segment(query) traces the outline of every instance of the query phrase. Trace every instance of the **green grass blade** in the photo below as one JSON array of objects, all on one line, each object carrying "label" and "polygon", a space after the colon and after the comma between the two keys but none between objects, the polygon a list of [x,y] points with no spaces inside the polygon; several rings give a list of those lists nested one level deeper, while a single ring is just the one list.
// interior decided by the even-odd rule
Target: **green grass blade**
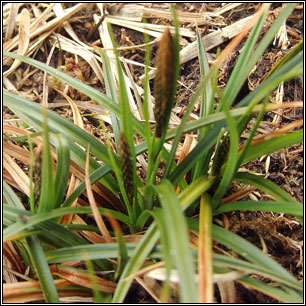
[{"label": "green grass blade", "polygon": [[[79,196],[85,191],[86,187],[85,180],[78,185],[78,186],[63,203],[62,207],[66,207],[71,205],[78,196]],[[110,171],[109,167],[105,166],[101,167],[100,167],[93,171],[90,175],[90,183],[93,184],[103,177]]]},{"label": "green grass blade", "polygon": [[[226,117],[225,112],[219,112],[208,116],[204,118],[201,118],[197,120],[193,120],[189,122],[187,122],[183,130],[183,133],[186,133],[194,131],[202,127],[216,124],[221,122],[224,124]],[[244,115],[248,111],[248,107],[241,107],[233,109],[229,111],[232,117],[236,118]],[[166,136],[166,140],[170,140],[175,137],[177,132],[178,128],[173,128],[167,132]],[[146,141],[136,147],[137,154],[144,152],[146,147]],[[259,113],[262,109],[262,105],[259,104],[254,107],[252,111],[254,113]],[[275,110],[275,104],[269,103],[266,107],[266,111]],[[246,104],[248,104],[254,97],[253,95],[251,100],[249,96],[254,93],[253,92],[245,98]],[[256,103],[262,100],[261,96],[260,99],[256,99]]]},{"label": "green grass blade", "polygon": [[165,220],[167,224],[167,230],[168,240],[170,243],[170,252],[177,268],[180,280],[179,287],[180,285],[180,292],[181,302],[186,303],[193,303],[197,302],[197,293],[195,279],[195,269],[190,249],[186,246],[189,246],[189,240],[186,221],[182,209],[172,185],[168,180],[164,180],[160,185],[155,188],[165,213]]},{"label": "green grass blade", "polygon": [[238,281],[240,282],[240,283],[265,294],[283,303],[287,303],[291,304],[296,303],[303,303],[303,299],[301,295],[292,297],[286,292],[280,289],[270,286],[265,283],[253,278],[248,277],[244,277]]},{"label": "green grass blade", "polygon": [[[263,25],[268,12],[267,10],[259,19],[251,31],[245,44],[242,52],[240,55],[229,79],[223,95],[220,102],[221,110],[225,110],[229,109],[239,92],[239,91],[247,78],[253,66],[249,67],[247,64],[250,60],[251,54],[253,58],[252,52]],[[239,82],[236,81],[239,80]]]},{"label": "green grass blade", "polygon": [[42,248],[40,242],[35,235],[26,238],[30,252],[31,260],[35,267],[40,283],[42,289],[47,303],[59,303],[59,299],[56,287],[48,265]]},{"label": "green grass blade", "polygon": [[[40,223],[41,222],[62,216],[66,214],[80,214],[85,213],[89,214],[93,212],[90,207],[70,207],[58,208],[48,212],[32,215],[30,212],[5,205],[3,205],[4,216],[5,215],[11,216],[15,217],[16,221],[15,223],[7,227],[3,231],[3,239],[8,239],[18,234],[22,233],[24,229],[30,228]],[[111,215],[119,221],[123,222],[128,225],[130,224],[129,217],[119,212],[110,209],[102,208],[98,208],[102,215]],[[25,215],[30,216],[25,220],[21,219],[18,215]]]},{"label": "green grass blade", "polygon": [[112,303],[122,303],[134,279],[125,280],[125,278],[136,272],[140,268],[144,261],[151,251],[155,245],[155,244],[159,238],[159,233],[155,225],[156,224],[152,224],[146,231],[140,242],[139,242],[131,255],[131,257],[122,273],[115,291],[113,298]]},{"label": "green grass blade", "polygon": [[[111,258],[118,258],[118,245],[115,243],[101,243],[99,244],[95,244],[74,246],[57,249],[46,252],[46,258],[49,263],[60,263],[72,261],[77,260],[93,260]],[[127,248],[130,256],[131,252],[135,249],[135,244],[128,244]]]},{"label": "green grass blade", "polygon": [[124,239],[123,234],[120,228],[116,226],[114,229],[115,234],[117,241],[118,253],[117,268],[114,276],[116,280],[119,277],[126,265],[128,260],[128,252],[126,243]]},{"label": "green grass blade", "polygon": [[[175,153],[177,149],[178,144],[184,131],[184,129],[189,118],[189,116],[193,109],[194,105],[197,101],[197,100],[202,93],[203,90],[205,90],[207,82],[209,82],[209,78],[210,74],[207,74],[202,80],[200,85],[196,92],[192,97],[190,101],[186,110],[185,111],[180,124],[175,130],[174,138],[171,149],[166,164],[164,175],[164,177],[167,177],[169,172],[171,168],[172,162],[174,158]],[[205,156],[205,154],[202,155]]]},{"label": "green grass blade", "polygon": [[[228,83],[224,95],[224,103],[226,107],[230,107],[235,97],[238,93],[239,89],[238,87],[242,85],[249,73],[268,46],[283,23],[288,17],[294,8],[296,4],[288,3],[265,35],[261,40],[251,57],[248,53],[252,51],[253,47],[249,49],[245,46],[244,50],[239,58]],[[263,16],[254,28],[251,33],[255,32],[254,33],[254,37],[250,36],[247,42],[250,41],[250,46],[253,46],[256,41],[255,31],[261,30],[257,27],[264,21]],[[239,78],[240,82],[236,82]]]},{"label": "green grass blade", "polygon": [[206,135],[198,144],[183,160],[177,167],[169,176],[169,180],[174,184],[178,183],[190,169],[194,166],[196,162],[202,158],[215,144],[220,130],[224,125],[224,123],[222,124],[217,124],[213,129],[209,131]]},{"label": "green grass blade", "polygon": [[[104,76],[106,91],[107,95],[111,98],[112,101],[118,103],[118,98],[116,90],[116,86],[114,81],[109,59],[106,55],[105,51],[100,48],[98,48],[101,57],[103,61],[103,66]],[[116,146],[118,153],[119,151],[119,131],[121,130],[120,123],[116,115],[112,110],[111,112],[112,128],[114,133]]]},{"label": "green grass blade", "polygon": [[236,252],[246,259],[258,265],[267,269],[267,272],[271,271],[276,274],[279,274],[281,278],[289,282],[292,282],[299,286],[300,285],[293,275],[288,272],[284,268],[271,258],[262,252],[262,251],[252,244],[239,236],[228,231],[216,225],[213,225],[213,238],[220,243],[235,251]]},{"label": "green grass blade", "polygon": [[[78,143],[86,149],[89,141],[90,142],[92,153],[111,168],[111,164],[108,155],[107,148],[97,139],[68,120],[67,120],[56,113],[48,110],[48,126],[51,132],[62,134],[70,141],[73,152],[77,152],[83,161],[85,166],[86,154],[79,148],[73,147],[74,142]],[[13,110],[17,114],[27,123],[31,126],[34,126],[35,129],[40,130],[43,122],[41,111],[41,107],[39,104],[35,103],[9,92],[3,92],[4,104]],[[111,176],[107,176],[106,182],[111,186],[116,184],[114,180]],[[91,159],[97,168],[99,164]],[[117,158],[117,161],[119,165],[119,159]],[[79,160],[76,161],[78,164]],[[50,139],[52,142],[52,137]]]},{"label": "green grass blade", "polygon": [[238,154],[237,154],[239,146],[239,137],[235,120],[231,116],[229,112],[226,112],[226,119],[228,127],[228,131],[230,136],[230,146],[228,156],[228,160],[220,183],[212,199],[212,204],[213,208],[217,207],[222,199],[228,188],[236,171],[236,167],[238,159]]},{"label": "green grass blade", "polygon": [[[213,94],[212,81],[208,80],[204,89],[203,88],[203,93],[201,103],[200,113],[200,117],[205,117],[208,115],[212,114],[213,110],[214,99],[213,98]],[[196,32],[197,38],[198,52],[198,56],[199,60],[201,77],[203,78],[205,75],[209,73],[209,65],[208,60],[202,39],[201,39],[199,31]],[[202,134],[200,130],[200,135]],[[203,138],[201,137],[201,135],[199,139]]]},{"label": "green grass blade", "polygon": [[[96,156],[100,158],[104,162],[109,165],[110,164],[108,156],[106,147],[99,141],[94,137],[71,122],[63,118],[59,115],[49,110],[47,111],[48,121],[48,126],[50,130],[56,133],[59,133],[67,137],[70,141],[79,143],[81,145],[86,148],[89,141],[91,144],[91,148],[95,148],[96,151],[91,152]],[[13,109],[13,111],[21,117],[25,114],[33,120],[29,123],[32,125],[36,122],[38,127],[42,126],[43,120],[41,113],[42,107],[38,104],[30,101],[26,99],[16,95],[9,92],[4,92],[4,104]]]},{"label": "green grass blade", "polygon": [[288,53],[277,62],[275,66],[272,67],[272,68],[267,74],[264,78],[264,80],[268,79],[269,77],[275,73],[281,68],[288,62],[290,61],[301,52],[303,52],[303,41],[300,41],[296,46],[289,51],[289,53]]},{"label": "green grass blade", "polygon": [[39,233],[39,237],[42,241],[46,242],[52,246],[58,248],[62,247],[80,245],[85,245],[89,243],[84,239],[80,237],[76,234],[71,231],[64,225],[60,225],[55,223],[51,221],[45,221],[38,224],[37,223],[37,228],[41,229],[41,232]]},{"label": "green grass blade", "polygon": [[[237,171],[240,166],[245,155],[258,128],[261,120],[262,120],[268,100],[268,96],[264,102],[262,106],[262,110],[260,111],[252,128],[249,134],[249,136],[244,144],[242,149],[239,153],[239,155],[237,165]],[[251,116],[252,109],[252,105],[249,105],[249,115],[245,115],[240,118],[241,120],[238,121],[238,130],[240,134],[241,136],[241,134],[247,125],[250,120]]]},{"label": "green grass blade", "polygon": [[58,208],[62,203],[66,192],[69,173],[70,157],[70,151],[69,144],[66,138],[59,134],[54,135],[54,137],[57,141],[55,144],[57,155],[57,164],[55,180],[55,199],[54,208]]},{"label": "green grass blade", "polygon": [[[214,71],[214,69],[211,69],[203,77],[196,91],[192,97],[189,103],[187,108],[184,113],[183,117],[179,126],[175,129],[174,138],[169,156],[167,160],[165,169],[164,176],[170,178],[168,175],[170,171],[175,152],[176,152],[178,144],[183,133],[190,114],[192,112],[194,104],[196,103],[198,99],[202,94],[203,92],[207,90],[207,86],[209,89],[209,84],[211,84],[210,78]],[[209,105],[209,110],[211,107],[211,105]],[[206,153],[202,155],[205,157]],[[167,136],[166,139],[164,140],[167,140]]]},{"label": "green grass blade", "polygon": [[47,122],[47,115],[46,110],[47,109],[43,108],[43,139],[42,164],[40,165],[41,169],[41,174],[38,176],[41,176],[41,185],[39,203],[34,204],[38,204],[37,211],[38,213],[45,212],[52,210],[54,207],[55,201],[54,203],[55,197],[55,183],[53,173],[53,164],[51,154],[51,149],[49,141],[49,132]]},{"label": "green grass blade", "polygon": [[280,275],[272,271],[268,271],[267,268],[239,259],[222,255],[215,254],[213,257],[214,261],[214,266],[220,268],[224,268],[232,270],[241,271],[248,274],[256,274],[270,279],[278,282],[284,285],[290,286],[292,288],[299,290],[303,288],[301,284],[282,279]]},{"label": "green grass blade", "polygon": [[[205,88],[203,87],[201,99],[200,110],[199,118],[204,118],[213,113],[214,101],[214,93],[212,84],[211,80],[208,79],[205,85]],[[197,37],[198,55],[200,67],[201,79],[206,75],[210,73],[208,60],[202,39],[201,39],[199,31],[197,29]],[[210,150],[206,156],[199,160],[196,165],[193,172],[192,176],[192,180],[194,180],[198,177],[203,173],[206,173],[207,169],[207,161],[210,160],[212,150]],[[212,127],[207,126],[202,128],[198,129],[197,134],[197,140],[200,141],[205,135],[207,131]]]},{"label": "green grass blade", "polygon": [[249,104],[251,101],[255,104],[263,100],[282,82],[288,81],[302,74],[303,72],[303,53],[301,52],[283,66],[272,75],[264,82],[261,84],[253,91],[237,104],[236,108],[242,106]]},{"label": "green grass blade", "polygon": [[[97,171],[101,168],[100,173],[101,174],[99,178],[101,183],[107,188],[115,194],[117,194],[119,190],[118,183],[110,173],[112,169],[106,165],[102,166],[94,159],[90,157],[89,164],[90,162],[90,171]],[[69,142],[70,148],[70,152],[71,158],[76,164],[80,165],[83,169],[85,168],[86,152],[76,144]],[[115,155],[115,159],[118,163],[118,159]]]},{"label": "green grass blade", "polygon": [[[116,44],[110,23],[108,27],[112,41],[112,43],[115,48],[115,53],[118,72],[119,84],[119,91],[121,115],[121,122],[122,128],[121,132],[126,136],[127,141],[131,156],[133,170],[133,182],[134,192],[133,203],[129,203],[133,206],[134,211],[138,205],[137,200],[137,192],[136,185],[139,180],[137,179],[136,164],[136,157],[134,145],[133,122],[133,117],[131,112],[129,99],[127,90],[125,82],[123,70],[119,58],[119,54],[116,48]],[[130,215],[136,223],[135,217],[129,212]],[[130,205],[127,201],[126,206]],[[132,214],[135,215],[135,210]],[[142,130],[144,133],[144,128]]]},{"label": "green grass blade", "polygon": [[183,210],[185,210],[195,201],[210,188],[213,182],[214,181],[210,178],[206,176],[201,176],[196,180],[189,185],[183,190],[179,193],[178,198],[182,207]]},{"label": "green grass blade", "polygon": [[303,216],[303,207],[300,203],[292,202],[270,201],[241,201],[225,204],[214,210],[214,215],[215,215],[236,210],[243,211],[245,210],[250,211],[263,211],[279,213],[291,214],[297,216]]},{"label": "green grass blade", "polygon": [[165,263],[166,275],[166,281],[168,281],[170,270],[175,267],[174,266],[173,261],[171,255],[171,247],[170,238],[168,234],[168,225],[165,216],[164,210],[161,208],[157,208],[152,211],[150,211],[150,215],[154,217],[154,220],[159,230],[161,244],[162,246],[162,258]]},{"label": "green grass blade", "polygon": [[20,200],[17,196],[15,192],[12,189],[6,182],[7,181],[3,181],[3,195],[6,200],[8,204],[9,205],[13,207],[14,207],[25,210],[24,209],[24,207]]},{"label": "green grass blade", "polygon": [[279,30],[281,26],[286,20],[289,16],[295,7],[297,3],[286,3],[285,7],[284,8],[265,35],[261,40],[258,45],[255,51],[249,59],[246,69],[247,70],[251,71],[251,70],[254,66],[260,57],[268,47],[271,42],[274,38],[276,34]]},{"label": "green grass blade", "polygon": [[[254,245],[236,234],[235,234],[216,225],[213,225],[213,239],[231,249],[236,252],[247,260],[254,264],[261,269],[260,273],[264,273],[273,279],[277,276],[279,277],[278,281],[285,284],[289,284],[293,288],[301,288],[301,285],[297,279],[290,273],[275,261],[264,253]],[[188,218],[187,220],[190,229],[197,232],[199,231],[199,225],[198,220],[192,218]]]},{"label": "green grass blade", "polygon": [[149,70],[151,55],[151,49],[149,43],[150,41],[148,33],[144,33],[144,40],[146,45],[145,60],[145,71],[144,86],[143,109],[145,122],[144,123],[145,130],[146,134],[145,139],[147,143],[148,149],[148,165],[146,175],[146,182],[150,183],[151,175],[152,175],[153,159],[152,154],[153,156],[153,146],[152,148],[153,140],[153,136],[151,132],[150,123],[149,121],[150,117],[149,108],[149,104],[152,108],[152,104],[150,100],[151,99],[150,94],[149,74]]},{"label": "green grass blade", "polygon": [[[24,62],[42,70],[64,82],[75,88],[111,111],[115,113],[118,118],[121,118],[120,106],[102,93],[90,86],[72,77],[67,74],[45,64],[36,60],[16,54],[9,52],[4,52],[3,55],[16,59],[18,59]],[[144,136],[144,129],[142,123],[133,116],[133,123],[134,127],[139,134]]]},{"label": "green grass blade", "polygon": [[283,201],[290,202],[296,202],[296,200],[292,197],[285,191],[281,188],[272,182],[264,178],[254,174],[245,172],[239,172],[235,175],[234,180],[237,181],[242,182],[256,187],[266,193],[272,196],[278,201],[283,202]]},{"label": "green grass blade", "polygon": [[303,130],[297,130],[299,131],[295,131],[263,141],[256,144],[252,145],[249,146],[242,161],[242,163],[246,163],[247,162],[256,159],[254,158],[259,158],[264,155],[272,153],[283,148],[285,148],[295,144],[302,143],[303,141]]}]

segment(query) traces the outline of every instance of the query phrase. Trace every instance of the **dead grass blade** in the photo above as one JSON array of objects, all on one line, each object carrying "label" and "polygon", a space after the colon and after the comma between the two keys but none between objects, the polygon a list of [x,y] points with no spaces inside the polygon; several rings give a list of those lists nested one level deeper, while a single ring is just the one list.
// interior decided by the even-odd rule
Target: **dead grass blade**
[{"label": "dead grass blade", "polygon": [[[181,23],[190,23],[200,25],[210,23],[208,22],[212,20],[210,19],[216,15],[217,14],[213,13],[207,13],[209,12],[202,13],[180,12],[178,12],[178,18]],[[161,18],[169,20],[173,20],[173,14],[169,11],[161,10],[153,8],[143,8],[143,11],[144,17],[149,18]]]},{"label": "dead grass blade", "polygon": [[[70,177],[69,184],[68,183],[67,197],[69,197],[74,190],[78,187],[81,182],[81,180],[77,178],[73,173]],[[60,223],[63,224],[70,224],[74,216],[73,214],[66,214],[68,215],[64,215]],[[74,207],[77,206],[78,202],[78,198],[76,198],[74,202],[70,205],[70,207]]]},{"label": "dead grass blade", "polygon": [[185,138],[181,152],[180,152],[177,164],[179,164],[190,152],[197,144],[197,140],[192,136],[188,134],[185,137]]},{"label": "dead grass blade", "polygon": [[31,159],[30,153],[29,151],[21,147],[11,143],[4,141],[3,144],[3,152],[7,153],[10,156],[22,162],[23,163],[28,165],[30,162],[30,157]]},{"label": "dead grass blade", "polygon": [[225,204],[237,201],[240,199],[241,199],[252,193],[256,188],[250,187],[246,188],[244,188],[244,189],[234,193],[229,196],[225,198],[221,201],[221,204]]},{"label": "dead grass blade", "polygon": [[52,11],[56,4],[57,3],[51,3],[48,5],[47,6],[43,12],[41,12],[39,8],[33,3],[32,6],[33,12],[36,18],[31,24],[31,31],[38,30],[36,29],[42,25],[42,24],[46,24],[48,19],[54,16],[54,14],[50,11]]},{"label": "dead grass blade", "polygon": [[136,277],[135,279],[150,295],[157,303],[162,303],[162,301],[159,297],[161,289],[161,287],[156,280],[152,279],[153,278],[146,277],[140,278],[142,277]]},{"label": "dead grass blade", "polygon": [[[72,99],[63,92],[55,88],[52,88],[55,90],[59,93],[64,96],[72,108],[73,114],[74,123],[81,128],[84,129],[84,126],[82,118],[80,114],[79,110],[75,104]],[[70,177],[68,189],[67,194],[67,196],[69,196],[81,182],[81,180],[72,174]],[[74,215],[70,214],[62,217],[61,224],[66,224],[70,223]],[[72,203],[71,207],[73,207],[77,205],[78,198]]]},{"label": "dead grass blade", "polygon": [[[48,107],[48,94],[49,94],[47,78],[47,73],[48,72],[44,71],[43,82],[43,91],[42,106],[46,108]],[[46,65],[50,65],[50,62],[55,49],[55,45],[53,45],[47,58]]]},{"label": "dead grass blade", "polygon": [[212,211],[211,204],[207,197],[204,194],[201,198],[200,203],[199,228],[198,251],[198,299],[200,303],[213,303],[214,292],[213,283],[213,277],[212,238]]},{"label": "dead grass blade", "polygon": [[[65,30],[71,37],[76,42],[80,45],[84,47],[89,47],[81,41],[79,39],[75,33],[72,27],[68,21],[65,21],[63,24],[63,26]],[[56,3],[53,9],[57,17],[59,17],[63,15],[64,13],[64,11],[61,3]]]},{"label": "dead grass blade", "polygon": [[3,274],[3,278],[5,282],[6,283],[10,283],[17,282],[17,278],[16,277],[18,273],[20,274],[24,272],[25,268],[23,263],[19,255],[11,242],[8,242],[3,244]]},{"label": "dead grass blade", "polygon": [[95,220],[100,231],[103,236],[106,240],[108,243],[112,242],[112,238],[100,214],[95,201],[91,187],[89,176],[89,154],[90,144],[88,144],[87,154],[85,170],[85,176],[86,186],[88,198]]},{"label": "dead grass blade", "polygon": [[[253,16],[249,16],[236,22],[233,24],[222,29],[222,31],[216,31],[212,33],[205,35],[202,39],[206,52],[218,46],[228,40],[239,34],[250,22]],[[189,61],[198,56],[197,42],[195,41],[190,44],[180,51],[180,63],[182,64]]]},{"label": "dead grass blade", "polygon": [[[108,29],[108,25],[107,24],[108,22],[106,17],[99,28],[98,27],[100,37],[102,42],[103,46],[108,49],[106,53],[110,60],[110,65],[111,65],[114,78],[117,82],[119,82],[118,71],[117,65],[115,57],[114,48]],[[134,114],[136,118],[140,120],[141,118],[140,114],[131,91],[132,85],[130,80],[124,73],[124,79],[130,106],[131,108],[132,113]],[[142,95],[144,91],[141,87],[136,84],[135,85],[136,89],[139,95]],[[94,15],[94,20],[97,22],[99,18],[97,15]]]},{"label": "dead grass blade", "polygon": [[[263,142],[269,139],[277,137],[283,135],[296,128],[301,128],[303,125],[303,119],[300,119],[284,126],[281,128],[277,129],[274,131],[266,133],[263,135],[256,137],[252,140],[251,145],[254,145],[258,143]],[[239,151],[243,148],[243,144],[239,149]],[[284,106],[284,104],[281,105]]]},{"label": "dead grass blade", "polygon": [[[44,295],[41,289],[39,281],[27,281],[21,282],[6,284],[8,283],[3,284],[3,302],[6,303],[18,303],[18,304],[22,303],[33,302],[37,301],[44,300]],[[87,290],[80,288],[76,291],[75,289],[67,289],[64,287],[72,283],[66,280],[54,280],[55,285],[59,288],[58,291],[60,297],[75,297],[90,296],[93,294]]]},{"label": "dead grass blade", "polygon": [[227,282],[219,282],[217,283],[219,290],[221,298],[221,303],[236,303],[236,290],[234,281],[229,281]]},{"label": "dead grass blade", "polygon": [[[227,40],[228,40],[240,33],[245,26],[249,23],[253,16],[249,16],[245,18],[240,20],[233,24],[222,29],[222,31],[216,31],[212,33],[206,35],[202,37],[202,39],[206,52],[218,46]],[[195,41],[188,45],[180,51],[180,64],[185,63],[193,59],[198,56],[198,51],[197,42]],[[151,78],[155,77],[156,70],[152,70],[154,71],[150,71],[149,76]],[[143,80],[144,78],[144,74],[138,79]]]},{"label": "dead grass blade", "polygon": [[137,271],[136,273],[132,274],[125,278],[126,281],[132,279],[136,277],[139,277],[143,275],[147,274],[151,271],[158,269],[164,266],[166,264],[162,261],[148,266]]},{"label": "dead grass blade", "polygon": [[227,4],[222,7],[222,8],[218,9],[217,8],[214,12],[215,15],[221,15],[228,11],[232,10],[237,7],[243,4],[244,3],[227,3]]},{"label": "dead grass blade", "polygon": [[[120,26],[129,28],[139,32],[148,34],[149,35],[158,38],[160,38],[165,29],[169,26],[160,25],[156,24],[133,22],[134,21],[125,20],[109,17],[107,17],[107,22]],[[189,29],[180,27],[179,30],[179,34],[182,36],[193,38],[195,37],[195,33]],[[175,34],[175,28],[173,27],[169,27],[171,34]]]},{"label": "dead grass blade", "polygon": [[[103,199],[104,205],[105,208],[109,208],[114,209],[121,212],[124,212],[124,208],[122,204],[118,198],[108,189],[102,184],[100,182],[96,182],[92,187],[92,189],[95,193],[95,197],[97,197]],[[85,176],[85,170],[73,161],[71,161],[71,166],[70,170],[73,175],[77,178],[78,178],[80,182],[84,180]],[[70,194],[68,190],[68,195]]]},{"label": "dead grass blade", "polygon": [[52,274],[55,275],[59,276],[63,278],[71,283],[79,285],[83,287],[93,289],[94,287],[92,280],[92,277],[96,278],[95,279],[96,284],[97,284],[100,291],[112,293],[114,292],[117,284],[116,283],[102,278],[94,275],[94,276],[90,275],[88,272],[79,270],[80,271],[73,271],[69,269],[65,269],[64,266],[59,267],[57,266],[52,266],[50,270],[51,270]]},{"label": "dead grass blade", "polygon": [[219,67],[233,51],[242,40],[249,32],[255,24],[264,13],[270,6],[271,4],[267,3],[263,3],[253,16],[249,16],[251,17],[247,24],[240,30],[238,35],[230,42],[220,55],[217,60],[216,65]]},{"label": "dead grass blade", "polygon": [[111,16],[116,18],[120,18],[126,20],[136,21],[141,22],[143,17],[143,7],[140,5],[132,3],[122,3],[121,7],[120,8],[120,3],[116,8],[115,6],[108,8],[108,10]]},{"label": "dead grass blade", "polygon": [[[27,9],[23,9],[20,15],[19,28],[19,42],[18,47],[17,54],[21,55],[25,55],[28,49],[30,40],[30,15],[28,10]],[[19,60],[15,59],[12,65],[3,75],[6,77],[12,73],[22,62]]]},{"label": "dead grass blade", "polygon": [[[106,239],[102,236],[94,232],[88,231],[79,231],[79,233],[89,241],[94,244],[101,243],[107,243]],[[87,225],[87,224],[82,218],[75,214],[72,219],[71,222],[72,224],[76,224]],[[112,242],[115,242],[114,238],[112,236]]]},{"label": "dead grass blade", "polygon": [[29,185],[30,187],[30,182],[29,178],[21,168],[7,153],[3,153],[3,166],[5,170],[7,170],[18,186],[19,187],[18,189],[25,193],[29,198],[30,195],[30,190]]},{"label": "dead grass blade", "polygon": [[[19,6],[22,4],[18,3],[9,3],[11,4],[7,4],[10,6],[9,11],[8,19],[5,23],[7,24],[5,34],[5,41],[8,41],[12,37],[15,26],[17,19],[18,12]],[[3,20],[6,20],[5,16],[3,16]],[[5,8],[4,6],[3,10],[3,12]],[[4,24],[3,24],[4,26],[6,25]]]},{"label": "dead grass blade", "polygon": [[[45,24],[41,25],[43,26],[38,26],[38,23],[37,25],[37,29],[33,31],[34,30],[31,30],[30,35],[30,39],[34,39],[33,38],[46,32],[52,33],[57,27],[61,26],[63,22],[70,18],[70,17],[76,13],[86,5],[88,5],[85,3],[80,3],[70,8],[65,10],[65,13],[61,16],[53,19]],[[5,45],[5,51],[10,51],[15,48],[18,44],[19,39],[19,35],[18,33],[11,41]]]},{"label": "dead grass blade", "polygon": [[64,96],[70,105],[73,113],[74,124],[78,126],[79,127],[84,130],[84,126],[83,121],[78,108],[74,102],[70,97],[60,90],[54,87],[53,89],[59,93]]}]

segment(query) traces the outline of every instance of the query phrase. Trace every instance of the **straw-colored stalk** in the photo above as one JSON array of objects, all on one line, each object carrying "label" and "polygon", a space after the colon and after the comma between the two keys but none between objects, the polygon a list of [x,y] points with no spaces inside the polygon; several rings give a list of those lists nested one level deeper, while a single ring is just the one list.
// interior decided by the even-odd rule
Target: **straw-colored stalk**
[{"label": "straw-colored stalk", "polygon": [[160,40],[157,52],[156,59],[156,75],[154,83],[154,95],[156,100],[155,105],[154,113],[156,122],[156,137],[160,138],[164,129],[166,128],[167,123],[167,119],[171,111],[171,107],[170,102],[173,89],[174,81],[175,65],[174,42],[171,34],[169,28],[166,28]]},{"label": "straw-colored stalk", "polygon": [[120,158],[122,173],[122,178],[124,186],[128,199],[131,203],[133,202],[134,192],[133,170],[132,160],[131,156],[131,152],[128,143],[127,139],[123,132],[120,132]]},{"label": "straw-colored stalk", "polygon": [[34,194],[34,201],[35,205],[38,205],[39,198],[40,198],[41,183],[41,179],[42,159],[42,153],[43,145],[39,143],[35,151],[35,158],[33,166],[33,174]]}]

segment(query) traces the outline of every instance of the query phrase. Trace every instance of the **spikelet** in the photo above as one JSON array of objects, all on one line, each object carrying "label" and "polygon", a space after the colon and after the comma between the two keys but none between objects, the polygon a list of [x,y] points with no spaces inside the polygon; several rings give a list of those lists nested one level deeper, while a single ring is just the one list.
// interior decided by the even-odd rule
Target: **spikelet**
[{"label": "spikelet", "polygon": [[218,175],[221,171],[221,169],[224,163],[226,162],[228,155],[230,143],[230,137],[228,133],[226,136],[225,135],[220,146],[219,153],[217,157],[216,168],[216,174]]},{"label": "spikelet", "polygon": [[41,177],[42,157],[42,151],[43,145],[39,143],[35,151],[35,158],[33,166],[33,173],[34,193],[34,202],[37,207],[39,201],[41,188]]},{"label": "spikelet", "polygon": [[216,177],[213,184],[209,190],[210,195],[211,194],[214,194],[216,191],[219,185],[222,178],[221,169],[225,162],[227,161],[230,144],[230,137],[228,133],[227,135],[223,137],[222,143],[220,145],[219,151],[216,157],[216,164],[214,172]]},{"label": "spikelet", "polygon": [[156,137],[160,138],[164,129],[166,128],[167,122],[166,122],[169,117],[171,110],[170,100],[174,83],[175,63],[174,42],[171,34],[169,28],[166,28],[160,40],[156,56],[156,74],[154,82],[154,89],[155,105],[154,114],[156,122]]},{"label": "spikelet", "polygon": [[133,168],[131,154],[127,139],[123,132],[120,132],[120,158],[122,173],[122,177],[125,190],[127,194],[127,196],[131,204],[133,201],[134,191],[133,172]]}]

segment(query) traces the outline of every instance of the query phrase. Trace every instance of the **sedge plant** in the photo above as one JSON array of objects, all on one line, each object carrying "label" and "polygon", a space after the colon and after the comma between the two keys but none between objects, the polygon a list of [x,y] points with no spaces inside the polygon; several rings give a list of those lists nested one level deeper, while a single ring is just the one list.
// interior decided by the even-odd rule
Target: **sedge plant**
[{"label": "sedge plant", "polygon": [[[198,88],[190,100],[179,126],[170,129],[169,125],[179,73],[179,40],[178,21],[174,5],[172,9],[175,29],[174,35],[167,27],[159,43],[156,58],[156,73],[153,87],[155,124],[150,124],[148,115],[150,50],[147,49],[143,101],[144,121],[139,120],[131,113],[122,65],[116,52],[118,75],[117,84],[112,74],[110,61],[103,50],[97,50],[102,59],[106,90],[104,94],[64,73],[35,60],[4,51],[4,56],[20,60],[42,70],[75,88],[109,110],[115,138],[113,148],[109,136],[107,146],[78,126],[54,112],[11,92],[3,91],[4,104],[35,132],[26,136],[5,137],[5,142],[26,140],[32,147],[32,142],[40,143],[33,163],[29,209],[21,202],[8,182],[4,182],[4,225],[3,238],[6,243],[13,243],[23,258],[31,267],[31,276],[37,275],[45,302],[59,302],[59,294],[63,295],[69,289],[71,294],[91,295],[91,289],[97,302],[123,302],[131,286],[135,274],[144,267],[160,261],[164,262],[165,284],[163,290],[163,301],[170,301],[170,287],[166,285],[172,281],[173,270],[177,272],[179,301],[185,303],[213,303],[214,274],[226,275],[235,271],[235,281],[264,293],[282,302],[295,303],[302,301],[302,285],[292,274],[254,245],[241,237],[213,223],[213,217],[229,211],[267,211],[290,214],[302,219],[302,205],[277,185],[260,176],[239,170],[244,163],[302,141],[303,135],[301,130],[270,137],[259,142],[253,141],[259,124],[265,112],[277,109],[277,105],[270,103],[267,98],[278,85],[301,75],[303,70],[303,51],[302,43],[288,53],[259,86],[240,101],[235,101],[240,89],[254,66],[294,7],[288,3],[260,42],[256,43],[269,10],[263,9],[257,18],[224,91],[220,93],[216,85],[220,61],[209,67],[203,42],[197,32],[198,54],[201,71],[201,78]],[[94,224],[78,223],[63,222],[63,217],[93,213],[91,206],[77,206],[78,199],[86,190],[86,180],[80,175],[80,183],[68,193],[70,171],[76,163],[85,173],[86,163],[90,174],[86,177],[92,186],[99,186],[103,201],[98,209],[103,218],[109,220],[109,237]],[[236,181],[250,185],[273,197],[275,201],[235,201],[222,206],[222,201],[231,183]],[[174,159],[181,138],[189,133],[197,134],[197,144],[178,165]],[[241,259],[213,253],[212,244],[214,240],[239,254]],[[148,167],[144,179],[138,175],[137,156],[146,153]],[[240,137],[254,113],[257,117],[247,140],[241,147]],[[200,119],[190,121],[189,116],[195,104],[200,99]],[[196,232],[198,239],[197,250],[190,248],[190,231]],[[79,280],[72,285],[58,285],[58,279],[71,280],[73,276]],[[267,284],[252,275],[263,277],[277,283],[278,287]],[[141,238],[130,243],[126,237],[142,232]],[[67,267],[66,262],[79,262],[79,268]],[[173,144],[168,152],[163,144],[169,141]],[[88,232],[99,236],[99,242],[94,241]],[[217,93],[219,97],[219,106],[213,107]],[[103,276],[98,275],[98,271],[111,271]],[[143,140],[135,145],[135,136]],[[109,204],[105,208],[103,200]]]}]

